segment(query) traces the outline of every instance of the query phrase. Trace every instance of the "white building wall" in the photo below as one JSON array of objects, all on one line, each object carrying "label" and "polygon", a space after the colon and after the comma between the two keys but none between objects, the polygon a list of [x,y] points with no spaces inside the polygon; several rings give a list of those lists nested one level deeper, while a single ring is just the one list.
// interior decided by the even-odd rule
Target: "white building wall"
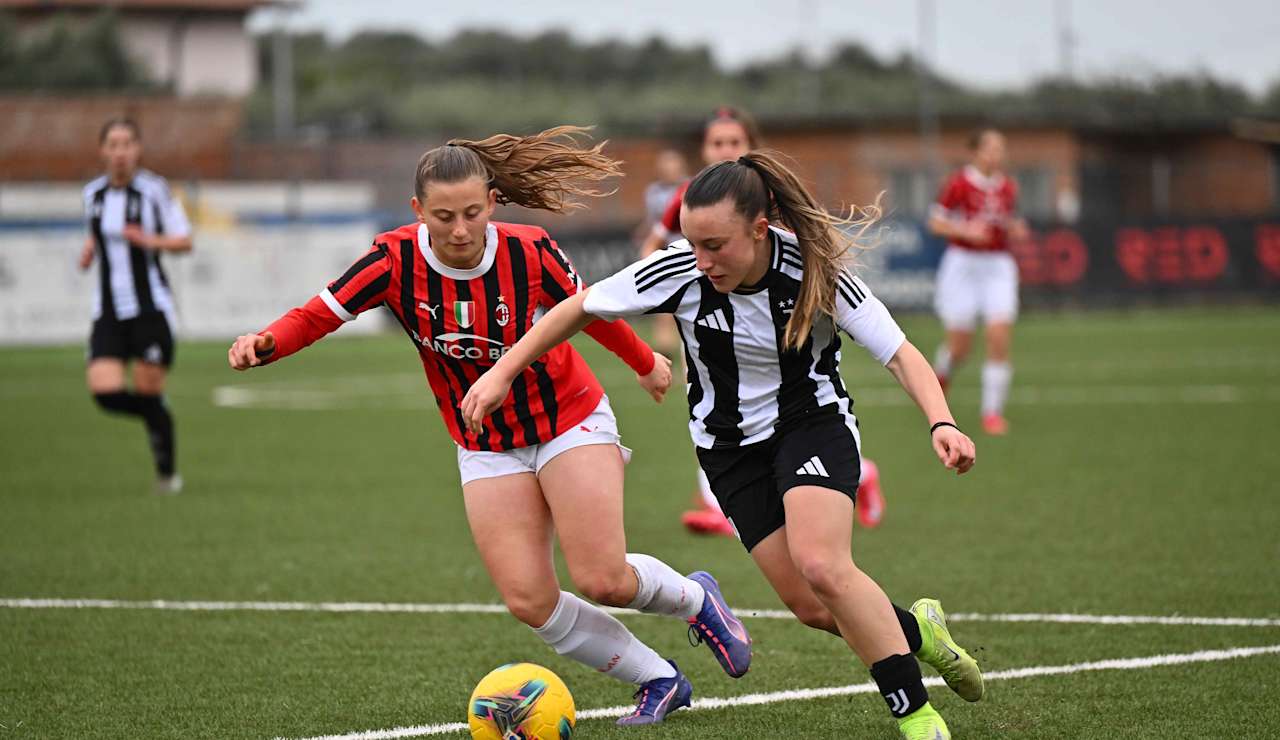
[{"label": "white building wall", "polygon": [[237,97],[249,96],[257,82],[253,43],[245,29],[243,19],[238,17],[193,19],[185,28],[176,92],[180,97],[209,93]]},{"label": "white building wall", "polygon": [[174,38],[175,24],[172,18],[153,16],[127,16],[120,19],[120,34],[130,55],[138,62],[143,65],[154,79],[161,82],[172,82],[174,77],[174,55],[179,50],[174,47]]},{"label": "white building wall", "polygon": [[[193,227],[193,252],[185,255],[167,255],[162,259],[177,301],[177,333],[180,339],[228,339],[246,331],[259,329],[292,307],[306,302],[365,252],[379,228],[371,186],[357,182],[294,183],[246,183],[208,182],[182,192],[181,183],[172,183],[184,199]],[[80,183],[0,184],[0,221],[27,221],[29,225],[0,228],[0,346],[83,342],[88,336],[98,265],[82,273],[75,264],[86,237]],[[374,333],[385,326],[376,315],[348,324],[342,334]]]},{"label": "white building wall", "polygon": [[157,80],[172,84],[176,95],[183,97],[204,94],[244,97],[251,93],[257,82],[253,43],[240,16],[177,15],[173,16],[129,15],[121,19],[121,35],[129,51]]}]

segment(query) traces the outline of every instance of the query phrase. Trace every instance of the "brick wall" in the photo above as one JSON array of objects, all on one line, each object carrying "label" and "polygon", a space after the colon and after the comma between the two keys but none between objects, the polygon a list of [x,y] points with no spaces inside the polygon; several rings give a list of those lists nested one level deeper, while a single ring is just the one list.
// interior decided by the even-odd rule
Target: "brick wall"
[{"label": "brick wall", "polygon": [[239,100],[220,98],[196,98],[95,96],[89,97],[0,96],[0,177],[6,180],[53,181],[85,181],[102,172],[98,152],[99,127],[111,117],[128,116],[137,121],[143,133],[143,165],[171,178],[198,178],[221,179],[230,176],[231,144],[242,125],[243,105]]}]

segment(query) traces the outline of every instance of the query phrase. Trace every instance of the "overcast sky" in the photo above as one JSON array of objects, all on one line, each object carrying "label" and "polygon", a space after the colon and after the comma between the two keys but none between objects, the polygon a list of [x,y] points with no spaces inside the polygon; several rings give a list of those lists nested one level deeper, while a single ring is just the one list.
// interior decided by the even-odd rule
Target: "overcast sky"
[{"label": "overcast sky", "polygon": [[[1075,39],[1072,55],[1076,72],[1088,77],[1115,71],[1136,74],[1204,70],[1241,83],[1256,94],[1280,77],[1280,2],[1264,0],[920,0],[778,0],[766,3],[713,0],[653,0],[647,3],[604,0],[542,0],[536,3],[464,2],[305,0],[289,24],[294,29],[319,29],[340,38],[362,29],[411,29],[431,39],[443,39],[464,28],[503,28],[524,35],[559,27],[586,41],[616,36],[634,41],[657,34],[677,44],[708,43],[720,61],[731,66],[780,54],[801,44],[817,57],[845,40],[856,40],[887,57],[918,46],[920,6],[936,7],[934,59],[943,71],[985,87],[1017,85],[1062,68],[1058,18],[1065,15]],[[259,11],[252,21],[254,29],[269,27],[275,11]],[[740,7],[754,8],[748,15]]]}]

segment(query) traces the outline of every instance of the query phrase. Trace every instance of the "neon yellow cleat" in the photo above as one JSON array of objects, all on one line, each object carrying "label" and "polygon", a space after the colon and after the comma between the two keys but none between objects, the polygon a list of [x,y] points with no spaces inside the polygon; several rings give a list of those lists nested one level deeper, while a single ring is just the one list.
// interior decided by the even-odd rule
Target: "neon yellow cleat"
[{"label": "neon yellow cleat", "polygon": [[899,729],[903,737],[907,740],[951,740],[951,735],[945,722],[931,704],[927,703],[906,717],[899,720]]},{"label": "neon yellow cleat", "polygon": [[936,670],[950,688],[967,701],[975,702],[981,699],[984,693],[984,683],[978,663],[952,639],[947,627],[945,613],[937,599],[920,599],[914,603],[910,610],[916,618],[921,630],[922,644],[916,656]]}]

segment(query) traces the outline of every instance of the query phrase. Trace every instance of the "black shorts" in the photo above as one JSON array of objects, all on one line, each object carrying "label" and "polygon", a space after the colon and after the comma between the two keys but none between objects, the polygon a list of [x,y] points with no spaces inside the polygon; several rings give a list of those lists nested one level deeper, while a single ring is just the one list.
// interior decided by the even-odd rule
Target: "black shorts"
[{"label": "black shorts", "polygon": [[696,449],[698,460],[723,511],[731,521],[743,545],[750,551],[762,540],[785,524],[783,495],[792,488],[803,485],[819,486],[839,491],[855,499],[861,472],[860,456],[856,439],[842,417],[834,414],[824,414],[784,431],[780,429],[768,440],[742,447],[717,449]]},{"label": "black shorts", "polygon": [[167,367],[173,363],[175,347],[167,317],[162,312],[150,312],[131,319],[121,320],[102,316],[93,323],[89,345],[89,361],[101,358],[117,358],[124,361],[135,359]]}]

